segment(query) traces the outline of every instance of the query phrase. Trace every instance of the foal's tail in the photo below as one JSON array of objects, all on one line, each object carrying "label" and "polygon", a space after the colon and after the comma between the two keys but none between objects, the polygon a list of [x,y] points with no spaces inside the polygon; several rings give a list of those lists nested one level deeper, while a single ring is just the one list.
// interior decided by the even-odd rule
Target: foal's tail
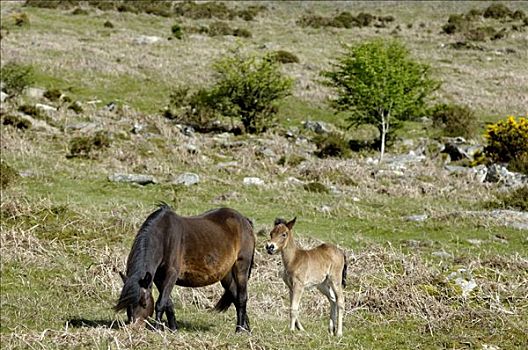
[{"label": "foal's tail", "polygon": [[228,310],[232,303],[234,303],[235,299],[235,298],[232,294],[228,289],[224,289],[224,293],[220,299],[217,303],[214,308],[215,311],[220,312],[224,312]]},{"label": "foal's tail", "polygon": [[344,267],[343,265],[342,276],[342,284],[343,288],[346,287],[347,269],[347,260],[346,255],[343,251]]}]

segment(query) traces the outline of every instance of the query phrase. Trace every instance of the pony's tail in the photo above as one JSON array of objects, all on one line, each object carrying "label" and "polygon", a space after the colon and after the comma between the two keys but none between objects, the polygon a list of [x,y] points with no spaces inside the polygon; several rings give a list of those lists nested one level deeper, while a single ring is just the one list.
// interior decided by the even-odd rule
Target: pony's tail
[{"label": "pony's tail", "polygon": [[141,292],[140,288],[149,288],[151,284],[152,280],[152,276],[150,272],[146,272],[144,277],[141,279],[136,275],[130,276],[124,280],[124,285],[117,303],[113,308],[116,312],[125,309],[130,305],[137,304],[140,302]]},{"label": "pony's tail", "polygon": [[228,310],[231,305],[235,301],[234,297],[230,291],[226,289],[224,293],[220,299],[217,303],[214,308],[215,311],[220,312],[224,312]]},{"label": "pony's tail", "polygon": [[344,267],[343,265],[342,276],[342,285],[344,289],[346,287],[347,269],[347,260],[346,255],[343,251]]}]

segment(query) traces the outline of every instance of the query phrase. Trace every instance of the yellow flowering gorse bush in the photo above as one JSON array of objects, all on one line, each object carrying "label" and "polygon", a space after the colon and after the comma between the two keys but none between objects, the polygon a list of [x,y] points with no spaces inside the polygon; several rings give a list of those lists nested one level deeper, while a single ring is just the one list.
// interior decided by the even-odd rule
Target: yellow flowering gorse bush
[{"label": "yellow flowering gorse bush", "polygon": [[485,135],[487,142],[484,152],[489,159],[495,162],[506,162],[517,161],[521,159],[528,159],[528,119],[524,117],[519,117],[518,120],[512,116],[507,117],[509,118],[488,126]]}]

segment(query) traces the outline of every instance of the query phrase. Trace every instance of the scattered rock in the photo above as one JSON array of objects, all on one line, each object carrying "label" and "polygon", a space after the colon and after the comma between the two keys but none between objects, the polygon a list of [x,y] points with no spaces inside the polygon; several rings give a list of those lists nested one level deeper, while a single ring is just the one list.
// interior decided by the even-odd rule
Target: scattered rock
[{"label": "scattered rock", "polygon": [[139,123],[134,123],[133,127],[131,131],[134,134],[140,134],[143,129],[144,129],[144,125]]},{"label": "scattered rock", "polygon": [[57,108],[54,107],[49,105],[38,103],[36,103],[35,106],[38,109],[45,112],[49,115],[52,114],[57,111]]},{"label": "scattered rock", "polygon": [[158,42],[162,40],[162,38],[157,36],[149,36],[143,35],[134,39],[134,43],[140,45],[144,45],[153,44]]},{"label": "scattered rock", "polygon": [[200,182],[200,176],[194,173],[183,173],[178,176],[172,181],[173,184],[180,185],[191,186]]},{"label": "scattered rock", "polygon": [[424,214],[421,214],[417,215],[413,215],[405,217],[405,220],[408,221],[418,222],[422,222],[428,219],[428,215]]},{"label": "scattered rock", "polygon": [[450,253],[443,251],[434,251],[436,252],[432,252],[431,255],[437,257],[444,259],[448,259],[453,257],[452,256]]},{"label": "scattered rock", "polygon": [[3,91],[1,91],[0,94],[0,102],[2,102],[2,103],[6,100],[9,95]]},{"label": "scattered rock", "polygon": [[159,182],[151,175],[137,174],[129,174],[118,173],[111,175],[107,178],[111,181],[116,182],[135,183],[140,185],[155,184]]},{"label": "scattered rock", "polygon": [[217,164],[217,167],[222,169],[231,168],[235,168],[239,166],[239,163],[236,161],[231,161],[227,162],[222,162]]},{"label": "scattered rock", "polygon": [[313,131],[318,134],[326,134],[331,132],[331,130],[326,123],[319,121],[305,121],[301,124],[303,124],[304,128]]},{"label": "scattered rock", "polygon": [[464,278],[459,277],[455,279],[454,283],[460,287],[462,291],[462,295],[464,298],[468,296],[477,286],[477,284],[473,279],[469,280],[465,280]]},{"label": "scattered rock", "polygon": [[444,148],[441,153],[445,153],[449,155],[452,161],[456,161],[464,159],[471,159],[471,158],[463,148],[459,145],[450,142],[445,144]]},{"label": "scattered rock", "polygon": [[44,97],[44,93],[47,91],[44,89],[34,87],[30,87],[26,89],[26,96],[31,98],[40,99]]},{"label": "scattered rock", "polygon": [[185,148],[189,154],[198,154],[199,152],[199,147],[193,144],[187,144],[186,143]]},{"label": "scattered rock", "polygon": [[245,177],[243,180],[243,184],[246,185],[250,185],[261,186],[265,184],[263,180],[257,177]]},{"label": "scattered rock", "polygon": [[467,239],[466,241],[471,244],[476,246],[480,246],[484,241],[479,239]]},{"label": "scattered rock", "polygon": [[275,158],[276,156],[276,154],[271,149],[266,147],[263,147],[256,151],[256,153],[257,155],[262,156],[269,158]]},{"label": "scattered rock", "polygon": [[528,176],[522,174],[509,171],[506,167],[499,164],[493,164],[488,167],[487,175],[486,173],[485,180],[486,182],[499,183],[504,185],[508,187],[515,187],[523,185],[528,184]]},{"label": "scattered rock", "polygon": [[82,132],[85,133],[96,131],[96,130],[101,128],[101,126],[99,123],[91,122],[81,122],[77,123],[69,124],[65,126],[65,130],[71,130],[69,131],[77,130]]},{"label": "scattered rock", "polygon": [[286,183],[296,185],[303,185],[304,183],[303,181],[298,179],[294,177],[288,177],[286,181]]},{"label": "scattered rock", "polygon": [[325,214],[330,214],[331,210],[331,207],[327,205],[322,205],[318,207],[318,211]]}]

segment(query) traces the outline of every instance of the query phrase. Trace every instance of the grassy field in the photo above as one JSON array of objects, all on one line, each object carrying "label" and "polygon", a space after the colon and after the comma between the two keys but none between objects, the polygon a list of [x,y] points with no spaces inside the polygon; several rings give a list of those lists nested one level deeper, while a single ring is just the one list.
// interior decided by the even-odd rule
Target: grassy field
[{"label": "grassy field", "polygon": [[[34,66],[37,88],[61,90],[85,109],[79,114],[62,107],[50,116],[57,131],[1,125],[1,160],[20,173],[1,193],[1,304],[0,337],[2,349],[132,349],[155,348],[210,349],[403,349],[524,349],[528,347],[528,232],[511,224],[526,223],[526,212],[492,212],[485,206],[504,190],[498,184],[480,183],[469,175],[449,174],[435,158],[406,165],[404,170],[369,163],[370,153],[355,154],[349,159],[316,159],[308,132],[301,129],[302,120],[322,120],[342,126],[342,120],[324,104],[330,91],[319,84],[319,74],[341,50],[341,43],[355,43],[378,36],[400,38],[416,58],[430,64],[443,84],[437,100],[465,103],[475,109],[483,125],[509,115],[524,115],[528,106],[527,31],[513,32],[502,40],[483,42],[483,50],[455,50],[446,45],[458,39],[440,33],[450,14],[488,7],[488,2],[272,2],[251,22],[236,18],[227,23],[251,30],[253,38],[213,37],[185,32],[187,28],[211,24],[212,19],[192,19],[89,9],[87,15],[72,15],[70,10],[24,7],[22,2],[1,2],[1,65],[13,61]],[[248,310],[253,335],[235,335],[235,308],[222,315],[210,311],[222,293],[219,285],[198,289],[174,288],[178,333],[148,331],[124,324],[126,315],[112,312],[122,286],[118,271],[123,270],[135,233],[159,200],[167,202],[181,215],[193,215],[214,207],[229,205],[254,220],[256,231],[268,233],[275,217],[298,217],[295,231],[302,247],[328,240],[346,250],[350,262],[343,337],[339,339],[327,335],[328,304],[315,290],[305,294],[300,310],[306,333],[288,331],[288,292],[280,277],[281,258],[264,253],[265,235],[258,233],[255,271],[250,281]],[[294,94],[280,105],[279,126],[260,136],[183,134],[175,124],[161,115],[171,88],[182,83],[197,86],[212,81],[211,62],[237,45],[248,51],[288,50],[300,57],[300,63],[284,66],[284,72],[295,79]],[[395,16],[387,28],[304,28],[295,23],[306,11],[330,17],[343,10]],[[111,145],[85,158],[68,158],[71,140],[83,132],[69,126],[85,121],[111,133]],[[153,174],[158,184],[143,186],[109,182],[108,175],[121,172]],[[410,123],[402,130],[416,147],[427,134],[422,125]],[[190,187],[172,184],[172,178],[184,172],[199,173],[200,182]],[[21,103],[45,102],[25,96],[2,104],[3,113],[13,113]],[[332,189],[327,193],[308,192],[302,184],[317,181]],[[140,35],[159,36],[163,40],[150,46],[133,43]],[[184,27],[183,40],[167,40],[174,22]],[[242,179],[256,175],[265,181],[264,186],[245,186]],[[15,13],[27,13],[29,25],[15,26]],[[476,287],[466,295],[457,280],[476,282]],[[304,157],[304,162],[283,165],[279,158]],[[508,6],[528,12],[527,2],[510,2]],[[299,130],[297,139],[282,136],[286,129]],[[117,112],[103,108],[110,100],[118,103]],[[428,215],[425,221],[408,220],[410,215]],[[145,125],[144,132],[132,133],[135,124]],[[511,25],[497,21],[496,27]],[[109,20],[115,28],[103,26]]]}]

